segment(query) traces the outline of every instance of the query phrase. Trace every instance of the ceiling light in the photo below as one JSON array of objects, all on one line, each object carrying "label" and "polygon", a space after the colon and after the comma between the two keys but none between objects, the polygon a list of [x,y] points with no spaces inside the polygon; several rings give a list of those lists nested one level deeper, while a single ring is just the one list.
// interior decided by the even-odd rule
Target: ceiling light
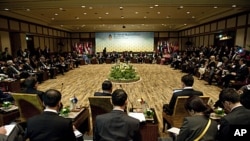
[{"label": "ceiling light", "polygon": [[190,12],[188,11],[185,13],[190,14]]},{"label": "ceiling light", "polygon": [[125,16],[121,16],[122,20],[124,17]]},{"label": "ceiling light", "polygon": [[148,8],[152,9],[155,7],[151,6]]},{"label": "ceiling light", "polygon": [[85,27],[87,25],[83,25],[80,27]]},{"label": "ceiling light", "polygon": [[104,13],[107,15],[110,13],[108,12]]},{"label": "ceiling light", "polygon": [[166,16],[167,19],[171,17],[170,16]]},{"label": "ceiling light", "polygon": [[233,8],[238,7],[236,5],[232,5]]},{"label": "ceiling light", "polygon": [[59,8],[59,10],[63,11],[63,8]]},{"label": "ceiling light", "polygon": [[53,14],[56,16],[59,14],[57,13]]},{"label": "ceiling light", "polygon": [[26,11],[30,11],[30,9],[26,9]]},{"label": "ceiling light", "polygon": [[87,6],[82,6],[80,7],[85,8]]},{"label": "ceiling light", "polygon": [[89,9],[93,9],[93,7],[89,7]]},{"label": "ceiling light", "polygon": [[85,12],[82,14],[87,15],[87,13]]},{"label": "ceiling light", "polygon": [[215,6],[214,6],[215,9],[219,7]]},{"label": "ceiling light", "polygon": [[55,20],[55,18],[51,18],[51,20]]},{"label": "ceiling light", "polygon": [[185,7],[181,6],[179,8],[181,9]]},{"label": "ceiling light", "polygon": [[160,14],[160,12],[157,12],[157,14]]},{"label": "ceiling light", "polygon": [[138,14],[140,12],[135,12],[135,14]]},{"label": "ceiling light", "polygon": [[75,17],[76,20],[79,20],[79,17]]},{"label": "ceiling light", "polygon": [[195,17],[196,16],[192,16],[193,20]]},{"label": "ceiling light", "polygon": [[124,10],[123,9],[122,5],[121,7],[119,7],[120,10]]},{"label": "ceiling light", "polygon": [[145,19],[148,17],[144,16],[144,20]]},{"label": "ceiling light", "polygon": [[187,24],[184,24],[185,27]]},{"label": "ceiling light", "polygon": [[63,25],[59,25],[62,27],[63,27]]},{"label": "ceiling light", "polygon": [[157,7],[160,5],[156,4],[153,6]]},{"label": "ceiling light", "polygon": [[102,17],[97,17],[100,19],[102,19]]},{"label": "ceiling light", "polygon": [[3,10],[7,11],[10,9],[6,8]]}]

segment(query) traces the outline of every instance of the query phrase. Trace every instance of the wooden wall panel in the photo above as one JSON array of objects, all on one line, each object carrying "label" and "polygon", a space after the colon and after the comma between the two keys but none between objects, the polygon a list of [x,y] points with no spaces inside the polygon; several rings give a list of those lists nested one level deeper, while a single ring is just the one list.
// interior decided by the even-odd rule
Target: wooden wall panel
[{"label": "wooden wall panel", "polygon": [[212,35],[209,35],[209,45],[214,45],[214,34],[210,34]]},{"label": "wooden wall panel", "polygon": [[[250,27],[248,27],[247,32],[246,45],[247,46],[249,46],[250,48]],[[249,49],[249,48],[248,47],[248,49]]]},{"label": "wooden wall panel", "polygon": [[20,30],[24,32],[29,32],[29,25],[30,24],[21,22],[20,25],[21,23],[21,29]]},{"label": "wooden wall panel", "polygon": [[226,24],[225,20],[222,20],[218,22],[218,29],[225,29],[225,22]]},{"label": "wooden wall panel", "polygon": [[41,26],[37,26],[37,33],[42,34],[43,34],[43,31]]},{"label": "wooden wall panel", "polygon": [[30,32],[32,33],[36,33],[36,26],[31,24],[30,25]]},{"label": "wooden wall panel", "polygon": [[238,17],[237,26],[242,26],[246,24],[246,20],[247,16],[246,15],[242,15]]},{"label": "wooden wall panel", "polygon": [[195,34],[199,34],[200,33],[199,28],[200,27],[196,27],[195,30]]},{"label": "wooden wall panel", "polygon": [[211,31],[213,31],[217,30],[217,23],[215,22],[211,24]]},{"label": "wooden wall panel", "polygon": [[170,33],[169,37],[178,37],[178,32],[170,32],[169,35]]},{"label": "wooden wall panel", "polygon": [[80,38],[79,33],[72,33],[71,36],[73,38]]},{"label": "wooden wall panel", "polygon": [[236,33],[236,37],[235,44],[236,45],[243,47],[244,43],[244,39],[245,33],[244,35],[245,31],[245,28],[239,28],[241,29],[237,29]]},{"label": "wooden wall panel", "polygon": [[44,27],[43,28],[43,34],[48,35],[48,28]]},{"label": "wooden wall panel", "polygon": [[199,37],[195,37],[195,47],[199,47],[200,46],[199,43]]},{"label": "wooden wall panel", "polygon": [[207,46],[209,45],[209,40],[208,42],[209,36],[207,35],[205,36],[204,37],[204,45]]},{"label": "wooden wall panel", "polygon": [[237,27],[236,26],[236,17],[232,17],[234,18],[227,19],[227,28]]},{"label": "wooden wall panel", "polygon": [[168,32],[159,32],[159,37],[169,37]]},{"label": "wooden wall panel", "polygon": [[210,32],[210,24],[206,24],[208,25],[205,25],[205,32]]},{"label": "wooden wall panel", "polygon": [[10,30],[18,30],[19,31],[20,30],[19,23],[18,21],[13,20],[9,20],[10,28]]},{"label": "wooden wall panel", "polygon": [[205,29],[204,31],[205,28],[204,25],[202,26],[200,26],[200,33],[204,33]]},{"label": "wooden wall panel", "polygon": [[200,39],[199,46],[204,45],[204,36],[200,36]]},{"label": "wooden wall panel", "polygon": [[51,35],[53,35],[53,30],[51,29],[49,29],[49,35],[53,36]]},{"label": "wooden wall panel", "polygon": [[8,29],[8,20],[3,18],[0,18],[0,24],[1,22],[0,27],[0,28],[7,29]]}]

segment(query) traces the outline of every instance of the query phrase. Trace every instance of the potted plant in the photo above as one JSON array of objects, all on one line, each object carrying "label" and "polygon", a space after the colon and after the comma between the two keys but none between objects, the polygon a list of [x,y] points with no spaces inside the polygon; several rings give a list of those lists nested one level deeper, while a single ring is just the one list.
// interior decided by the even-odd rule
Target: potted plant
[{"label": "potted plant", "polygon": [[153,118],[154,114],[153,110],[149,108],[147,108],[144,113],[145,117],[148,118]]},{"label": "potted plant", "polygon": [[60,116],[67,117],[68,117],[68,115],[70,111],[69,106],[67,106],[63,108],[60,110]]},{"label": "potted plant", "polygon": [[9,101],[4,101],[2,105],[4,108],[4,109],[8,109],[11,108],[12,103]]}]

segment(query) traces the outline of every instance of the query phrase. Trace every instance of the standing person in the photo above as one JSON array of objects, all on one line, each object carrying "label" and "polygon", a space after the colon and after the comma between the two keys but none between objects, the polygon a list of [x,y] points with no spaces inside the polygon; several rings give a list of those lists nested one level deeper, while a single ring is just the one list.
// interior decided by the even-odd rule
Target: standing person
[{"label": "standing person", "polygon": [[105,80],[102,84],[102,88],[103,92],[96,92],[95,91],[94,96],[111,96],[112,90],[112,82],[108,80]]},{"label": "standing person", "polygon": [[107,54],[106,47],[104,47],[103,51],[103,55],[105,59],[107,58]]},{"label": "standing person", "polygon": [[126,93],[123,89],[116,89],[112,94],[112,102],[114,106],[114,108],[111,112],[101,115],[96,116],[96,120],[94,132],[94,136],[93,140],[96,141],[129,141],[131,140],[136,141],[140,141],[141,139],[140,133],[139,130],[139,120],[136,119],[128,116],[124,111],[128,102],[128,97]]},{"label": "standing person", "polygon": [[194,79],[192,75],[184,75],[184,77],[183,75],[181,79],[182,85],[182,89],[174,91],[174,92],[170,101],[169,104],[164,104],[163,109],[164,112],[166,112],[166,114],[171,115],[173,114],[173,110],[178,96],[190,96],[195,95],[202,96],[203,94],[202,92],[194,90],[192,87],[194,82]]},{"label": "standing person", "polygon": [[[244,128],[244,129],[248,127],[249,130],[250,122],[250,110],[245,108],[240,102],[240,96],[238,92],[235,89],[231,88],[227,88],[223,90],[222,91],[219,96],[219,100],[223,105],[224,109],[227,114],[223,117],[222,117],[220,121],[220,125],[218,135],[218,140],[221,141],[234,141],[238,139],[239,139],[242,141],[244,137],[234,136],[234,134],[237,128]],[[248,137],[248,139],[246,138],[248,141],[249,139]]]},{"label": "standing person", "polygon": [[46,107],[43,113],[41,114],[28,119],[27,123],[27,127],[26,138],[29,138],[30,141],[76,141],[76,136],[75,138],[74,132],[73,125],[71,120],[60,116],[58,114],[59,110],[61,107],[61,94],[58,90],[50,89],[45,92],[45,93],[43,98],[45,107]]},{"label": "standing person", "polygon": [[[182,125],[180,129],[180,132],[178,136],[177,137],[177,141],[192,141],[196,139],[203,140],[207,140],[205,141],[211,140],[211,141],[216,139],[217,131],[217,122],[213,120],[209,119],[210,115],[213,111],[211,107],[204,103],[204,102],[199,96],[195,96],[195,95],[188,98],[184,106],[185,106],[185,108],[191,116],[189,117],[185,117]],[[201,136],[200,137],[200,138],[197,137]],[[207,126],[207,130],[206,128]]]}]

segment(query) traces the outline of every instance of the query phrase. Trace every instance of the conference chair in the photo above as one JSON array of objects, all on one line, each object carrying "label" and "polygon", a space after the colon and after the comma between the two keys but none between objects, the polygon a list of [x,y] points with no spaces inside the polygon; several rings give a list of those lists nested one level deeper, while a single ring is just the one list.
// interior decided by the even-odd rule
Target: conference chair
[{"label": "conference chair", "polygon": [[109,112],[112,111],[113,107],[112,103],[111,102],[111,97],[109,96],[96,96],[92,97],[88,97],[90,106],[92,121],[92,126],[93,128],[91,129],[94,129],[95,121],[97,115],[104,114]]},{"label": "conference chair", "polygon": [[43,112],[44,108],[44,107],[38,95],[36,94],[18,93],[11,93],[14,99],[15,103],[18,107],[20,115],[20,122],[24,122],[31,117],[35,115],[41,114]]},{"label": "conference chair", "polygon": [[[186,101],[189,97],[190,96],[178,96],[174,107],[173,114],[171,115],[166,114],[164,111],[162,112],[163,122],[163,131],[165,131],[166,126],[165,128],[166,123],[168,123],[172,126],[170,127],[175,127],[180,128],[183,122],[184,117],[190,116],[189,115],[187,111],[184,106],[184,105]],[[206,96],[200,96],[201,98],[204,102],[205,103],[209,104],[210,102],[210,97]],[[170,128],[169,126],[168,128]]]}]

